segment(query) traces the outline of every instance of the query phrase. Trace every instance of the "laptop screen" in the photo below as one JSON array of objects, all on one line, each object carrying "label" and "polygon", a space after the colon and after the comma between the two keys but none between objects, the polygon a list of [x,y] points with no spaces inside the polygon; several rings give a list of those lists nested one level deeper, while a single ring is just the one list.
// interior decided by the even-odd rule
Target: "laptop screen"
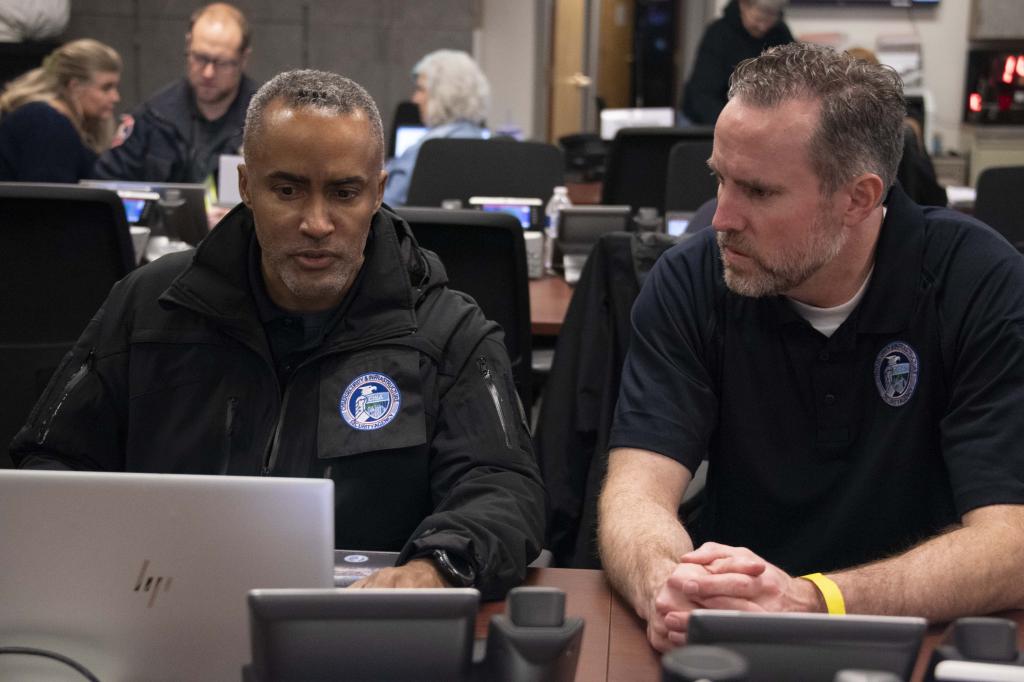
[{"label": "laptop screen", "polygon": [[400,126],[396,129],[395,152],[396,157],[400,157],[406,150],[420,140],[427,133],[427,128],[423,126]]},{"label": "laptop screen", "polygon": [[[3,575],[0,584],[0,641],[9,646],[39,647],[72,657],[100,679],[239,679],[241,667],[250,657],[246,593],[256,587],[332,587],[334,531],[333,482],[319,479],[32,471],[0,471],[0,538],[18,551],[5,553]],[[33,657],[1,656],[0,679],[47,679],[52,662]]]}]

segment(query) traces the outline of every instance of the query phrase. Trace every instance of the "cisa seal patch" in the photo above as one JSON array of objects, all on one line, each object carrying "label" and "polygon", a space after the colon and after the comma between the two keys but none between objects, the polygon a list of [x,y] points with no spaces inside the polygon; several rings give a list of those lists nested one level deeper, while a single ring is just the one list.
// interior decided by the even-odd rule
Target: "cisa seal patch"
[{"label": "cisa seal patch", "polygon": [[353,380],[342,393],[339,403],[340,414],[346,423],[352,428],[363,431],[380,429],[390,423],[398,413],[401,403],[401,393],[392,379],[386,375],[378,373],[366,373]]},{"label": "cisa seal patch", "polygon": [[907,403],[914,393],[919,375],[919,361],[916,352],[906,343],[897,341],[889,344],[878,354],[874,366],[874,373],[876,385],[882,400],[890,406],[898,407]]}]

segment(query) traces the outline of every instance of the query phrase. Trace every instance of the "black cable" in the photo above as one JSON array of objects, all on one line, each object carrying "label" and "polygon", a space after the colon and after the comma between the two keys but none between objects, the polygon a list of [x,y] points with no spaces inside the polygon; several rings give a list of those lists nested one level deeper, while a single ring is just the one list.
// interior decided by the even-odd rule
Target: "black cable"
[{"label": "black cable", "polygon": [[84,666],[71,658],[55,652],[31,647],[10,646],[8,647],[0,647],[0,655],[5,654],[25,655],[36,656],[52,659],[65,664],[73,669],[91,682],[99,682],[98,678]]}]

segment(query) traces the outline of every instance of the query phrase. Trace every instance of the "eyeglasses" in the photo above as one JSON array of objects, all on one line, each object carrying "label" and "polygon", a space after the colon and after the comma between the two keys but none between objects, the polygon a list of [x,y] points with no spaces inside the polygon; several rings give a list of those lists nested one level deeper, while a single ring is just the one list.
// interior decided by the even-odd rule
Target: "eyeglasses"
[{"label": "eyeglasses", "polygon": [[215,71],[232,71],[240,67],[240,61],[236,59],[224,59],[214,58],[208,55],[203,54],[191,51],[186,51],[186,56],[191,66],[203,70],[208,66],[212,66]]}]

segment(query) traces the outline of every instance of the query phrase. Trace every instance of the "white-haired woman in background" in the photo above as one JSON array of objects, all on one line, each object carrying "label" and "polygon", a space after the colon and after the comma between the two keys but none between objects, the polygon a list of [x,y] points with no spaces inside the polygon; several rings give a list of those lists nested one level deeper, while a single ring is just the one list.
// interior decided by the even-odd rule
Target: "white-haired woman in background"
[{"label": "white-haired woman in background", "polygon": [[413,68],[415,87],[412,101],[418,105],[421,118],[429,130],[421,139],[387,164],[388,178],[383,201],[394,206],[406,204],[410,180],[421,145],[428,139],[443,138],[482,138],[487,136],[485,122],[490,91],[489,83],[475,61],[466,52],[444,49],[427,54]]}]

